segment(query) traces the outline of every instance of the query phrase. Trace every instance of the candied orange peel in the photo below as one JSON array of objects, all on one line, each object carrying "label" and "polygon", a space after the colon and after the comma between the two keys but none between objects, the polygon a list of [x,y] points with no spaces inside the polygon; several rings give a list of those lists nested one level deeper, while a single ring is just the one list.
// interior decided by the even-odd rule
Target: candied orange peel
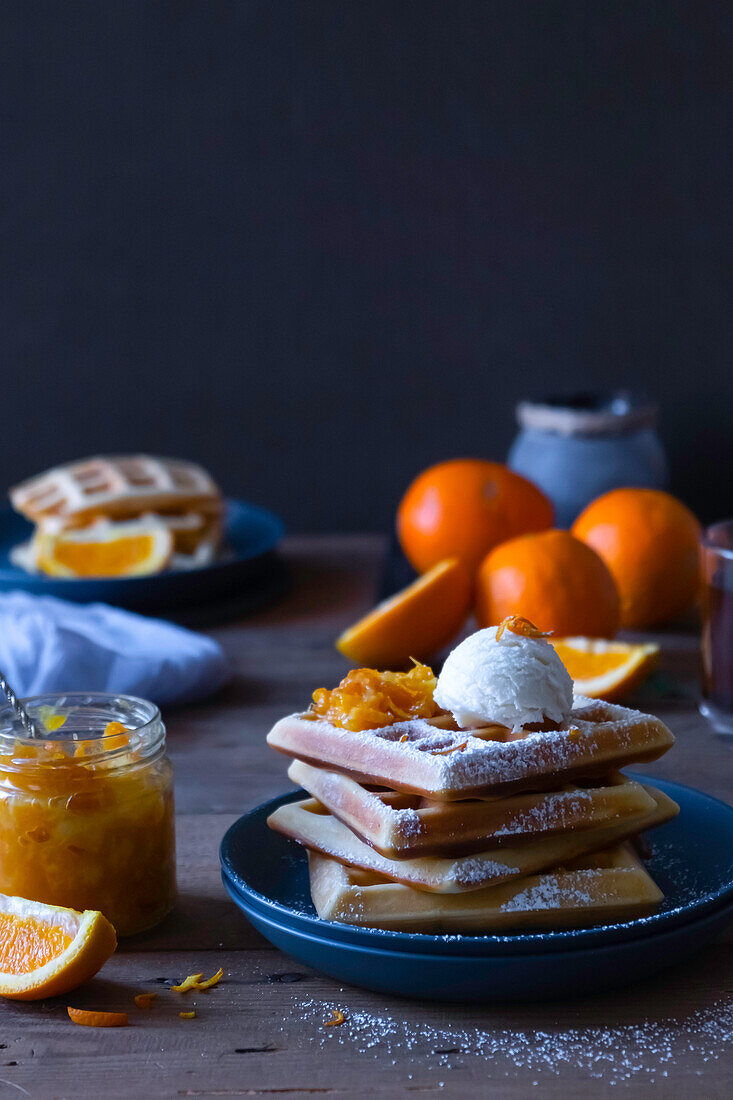
[{"label": "candied orange peel", "polygon": [[340,1026],[346,1021],[346,1017],[343,1011],[337,1008],[338,1009],[331,1009],[331,1014],[332,1018],[330,1020],[326,1021],[324,1026],[331,1027]]},{"label": "candied orange peel", "polygon": [[516,635],[534,638],[545,638],[550,636],[549,633],[540,631],[531,621],[521,616],[511,616],[504,619],[498,627],[496,633],[496,641],[500,640],[505,630],[508,630]]},{"label": "candied orange peel", "polygon": [[134,1002],[137,1007],[143,1009],[148,1009],[152,1007],[152,1003],[157,997],[157,992],[144,992],[134,996]]},{"label": "candied orange peel", "polygon": [[118,721],[111,721],[106,726],[100,739],[79,742],[76,745],[74,754],[76,758],[91,757],[97,755],[100,748],[106,752],[129,747],[129,735],[132,731]]},{"label": "candied orange peel", "polygon": [[333,725],[355,732],[392,725],[409,719],[434,717],[440,709],[434,700],[433,695],[437,680],[431,668],[415,661],[413,668],[407,672],[379,671],[367,668],[351,670],[334,689],[319,688],[313,694],[313,701],[309,714],[324,719]]},{"label": "candied orange peel", "polygon": [[119,1027],[128,1026],[129,1022],[127,1012],[114,1012],[83,1010],[67,1007],[68,1017],[76,1024],[91,1027]]},{"label": "candied orange peel", "polygon": [[44,722],[45,728],[50,732],[58,731],[67,721],[67,715],[50,715]]}]

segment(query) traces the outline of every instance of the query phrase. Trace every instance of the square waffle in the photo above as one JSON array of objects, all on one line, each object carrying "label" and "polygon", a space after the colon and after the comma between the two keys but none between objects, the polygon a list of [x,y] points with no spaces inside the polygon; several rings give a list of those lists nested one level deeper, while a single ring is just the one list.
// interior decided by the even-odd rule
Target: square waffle
[{"label": "square waffle", "polygon": [[49,530],[83,526],[99,518],[116,519],[154,512],[182,515],[189,513],[219,516],[223,507],[220,491],[207,472],[197,465],[183,461],[137,455],[113,457],[94,457],[54,468],[15,487],[9,494],[13,507],[36,525]]},{"label": "square waffle", "polygon": [[423,856],[390,860],[366,844],[314,798],[282,805],[268,819],[268,826],[298,842],[310,850],[317,851],[353,868],[358,868],[420,890],[447,894],[475,891],[506,880],[524,876],[622,841],[635,834],[663,823],[676,815],[679,807],[661,792],[650,787],[645,789],[655,804],[650,812],[628,818],[614,824],[528,840],[500,847],[490,847],[474,854],[454,857]]},{"label": "square waffle", "polygon": [[558,791],[520,793],[501,799],[474,799],[450,802],[438,802],[415,795],[366,786],[347,776],[298,761],[292,761],[287,774],[295,786],[301,786],[370,847],[391,860],[421,855],[459,855],[496,845],[500,846],[564,832],[585,830],[638,819],[654,811],[655,801],[643,786],[617,773],[595,785],[566,787]]},{"label": "square waffle", "polygon": [[335,860],[313,852],[309,853],[311,894],[320,919],[388,930],[428,933],[463,933],[476,934],[541,928],[552,929],[628,920],[651,912],[664,897],[629,845],[622,845],[579,858],[558,868],[472,892],[457,894],[429,893],[390,881],[375,873],[346,866]]},{"label": "square waffle", "polygon": [[577,697],[568,722],[558,729],[515,732],[500,726],[458,731],[445,728],[445,717],[434,720],[418,719],[360,732],[349,731],[307,714],[296,714],[279,720],[267,736],[268,743],[283,754],[350,775],[362,781],[442,801],[506,794],[519,790],[555,789],[576,779],[603,775],[629,763],[656,759],[669,749],[675,740],[666,726],[655,717],[606,702]]}]

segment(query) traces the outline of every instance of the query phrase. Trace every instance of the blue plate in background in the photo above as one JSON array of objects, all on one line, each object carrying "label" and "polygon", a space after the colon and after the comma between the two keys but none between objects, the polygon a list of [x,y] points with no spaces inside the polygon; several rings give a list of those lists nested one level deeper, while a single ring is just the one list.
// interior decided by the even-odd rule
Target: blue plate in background
[{"label": "blue plate in background", "polygon": [[614,925],[509,935],[447,936],[386,932],[319,920],[310,900],[306,857],[301,847],[266,828],[266,817],[279,805],[305,795],[302,791],[281,796],[243,816],[228,831],[221,845],[222,881],[233,900],[265,937],[292,956],[336,978],[384,992],[442,1000],[493,1001],[565,997],[625,984],[679,962],[708,941],[733,918],[733,808],[693,789],[665,781],[652,780],[682,807],[678,818],[649,835],[653,852],[646,865],[665,893],[665,901],[654,915]]},{"label": "blue plate in background", "polygon": [[236,602],[239,610],[258,605],[272,586],[273,571],[278,572],[272,554],[284,531],[282,521],[272,513],[241,501],[229,500],[226,505],[225,534],[226,549],[219,560],[196,569],[173,571],[143,577],[83,579],[52,578],[42,574],[30,574],[11,562],[9,555],[12,548],[30,537],[32,527],[24,518],[9,508],[0,510],[0,591],[20,590],[39,595],[48,595],[83,603],[100,601],[125,608],[165,613],[198,604],[232,600]]}]

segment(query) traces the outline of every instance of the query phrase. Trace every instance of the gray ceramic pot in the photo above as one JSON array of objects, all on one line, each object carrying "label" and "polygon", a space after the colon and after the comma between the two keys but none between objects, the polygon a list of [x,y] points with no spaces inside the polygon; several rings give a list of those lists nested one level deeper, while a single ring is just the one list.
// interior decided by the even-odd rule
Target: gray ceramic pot
[{"label": "gray ceramic pot", "polygon": [[655,429],[658,407],[625,394],[591,396],[535,402],[525,401],[517,405],[516,414],[520,430],[510,449],[507,462],[512,469],[530,479],[549,496],[555,506],[557,526],[568,527],[590,501],[608,490],[619,487],[666,488],[668,474],[665,454]]}]

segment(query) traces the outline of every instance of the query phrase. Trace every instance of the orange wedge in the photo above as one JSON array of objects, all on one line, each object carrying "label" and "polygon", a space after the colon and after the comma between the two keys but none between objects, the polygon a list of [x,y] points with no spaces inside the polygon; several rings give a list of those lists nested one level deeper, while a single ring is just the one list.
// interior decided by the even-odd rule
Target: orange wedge
[{"label": "orange wedge", "polygon": [[0,996],[20,1000],[34,1000],[66,993],[94,976],[115,950],[117,941],[114,928],[101,912],[88,910],[83,912],[0,894]]},{"label": "orange wedge", "polygon": [[172,555],[174,542],[172,532],[162,524],[145,520],[135,520],[130,522],[101,524],[95,527],[53,533],[38,531],[33,542],[37,565],[40,571],[55,577],[73,578],[110,577],[132,577],[158,573],[166,567]]},{"label": "orange wedge", "polygon": [[383,669],[399,669],[407,666],[411,658],[422,660],[435,654],[451,641],[462,627],[470,608],[472,595],[472,583],[469,573],[457,559],[451,558],[439,563],[406,588],[379,604],[368,614],[346,630],[336,641],[336,647],[347,657],[359,665]]},{"label": "orange wedge", "polygon": [[590,697],[613,701],[624,697],[640,684],[658,664],[660,647],[654,644],[628,644],[587,637],[568,637],[550,640],[573,680],[576,693]]}]

